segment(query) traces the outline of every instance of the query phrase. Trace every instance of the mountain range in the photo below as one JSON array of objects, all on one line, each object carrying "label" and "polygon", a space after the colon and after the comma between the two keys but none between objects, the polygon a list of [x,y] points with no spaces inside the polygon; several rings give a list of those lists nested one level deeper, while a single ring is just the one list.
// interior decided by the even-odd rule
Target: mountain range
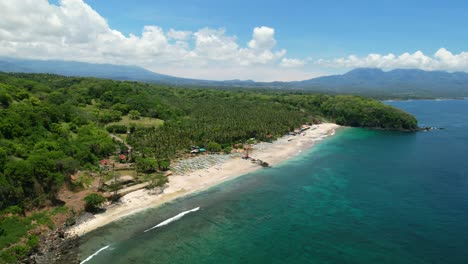
[{"label": "mountain range", "polygon": [[105,64],[98,64],[70,61],[48,60],[32,60],[8,58],[2,57],[0,61],[0,71],[7,72],[42,73],[48,73],[69,76],[92,77],[120,80],[138,81],[167,84],[177,86],[213,87],[226,88],[260,88],[330,93],[337,94],[356,94],[386,98],[457,97],[468,97],[468,73],[462,72],[427,71],[412,69],[397,69],[388,71],[372,68],[358,68],[341,75],[326,76],[302,81],[284,82],[256,82],[249,80],[234,80],[218,81],[183,78],[156,73],[137,66],[132,66]]}]

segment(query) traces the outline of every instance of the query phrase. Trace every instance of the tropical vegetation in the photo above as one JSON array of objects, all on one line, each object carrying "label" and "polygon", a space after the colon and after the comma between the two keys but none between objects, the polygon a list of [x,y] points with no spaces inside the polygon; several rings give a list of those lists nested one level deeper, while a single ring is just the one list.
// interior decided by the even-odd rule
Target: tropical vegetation
[{"label": "tropical vegetation", "polygon": [[[98,171],[100,160],[126,149],[126,145],[111,138],[108,133],[119,134],[135,149],[132,161],[136,161],[138,171],[144,173],[167,170],[172,159],[186,155],[195,146],[205,149],[209,152],[230,152],[235,145],[239,146],[248,141],[263,141],[275,139],[303,124],[327,121],[349,126],[399,130],[413,130],[417,128],[417,121],[413,116],[383,103],[365,97],[298,93],[290,93],[255,90],[228,90],[184,88],[125,81],[115,81],[91,78],[66,77],[48,74],[18,74],[0,73],[0,212],[0,242],[8,237],[9,244],[0,244],[9,249],[16,237],[12,222],[28,225],[19,233],[24,234],[31,228],[34,221],[27,217],[26,212],[46,206],[53,207],[60,204],[56,196],[59,190],[73,185],[71,176],[79,170]],[[87,201],[89,210],[98,208],[103,199],[91,195]],[[162,181],[152,184],[156,186],[166,183]],[[16,213],[10,213],[12,207]]]}]

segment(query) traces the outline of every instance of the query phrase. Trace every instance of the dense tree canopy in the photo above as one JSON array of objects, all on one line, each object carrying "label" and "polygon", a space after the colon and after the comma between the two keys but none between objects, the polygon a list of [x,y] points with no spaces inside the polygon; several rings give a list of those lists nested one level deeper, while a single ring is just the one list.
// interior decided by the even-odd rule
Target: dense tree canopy
[{"label": "dense tree canopy", "polygon": [[[417,127],[417,120],[407,113],[371,99],[353,96],[336,96],[312,94],[295,94],[250,90],[233,91],[225,90],[178,88],[134,82],[124,82],[87,78],[65,77],[47,74],[0,74],[0,210],[12,205],[19,205],[25,208],[40,205],[47,201],[52,201],[57,191],[69,178],[70,174],[81,168],[96,168],[99,160],[118,150],[118,146],[107,133],[130,133],[128,141],[141,156],[141,170],[150,170],[155,167],[167,169],[169,160],[183,153],[189,152],[192,146],[198,146],[214,152],[224,151],[229,152],[233,144],[242,143],[251,138],[265,140],[278,137],[302,124],[326,120],[350,126],[405,130],[411,130]],[[108,124],[122,119],[126,114],[131,121],[143,118],[156,118],[164,120],[164,125],[141,127],[137,125]]]}]

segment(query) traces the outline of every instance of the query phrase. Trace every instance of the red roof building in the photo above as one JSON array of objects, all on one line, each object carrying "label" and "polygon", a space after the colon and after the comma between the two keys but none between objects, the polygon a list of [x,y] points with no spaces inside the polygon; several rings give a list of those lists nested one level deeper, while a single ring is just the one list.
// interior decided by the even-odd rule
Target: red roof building
[{"label": "red roof building", "polygon": [[99,162],[101,166],[108,165],[110,164],[110,161],[108,159],[104,159]]}]

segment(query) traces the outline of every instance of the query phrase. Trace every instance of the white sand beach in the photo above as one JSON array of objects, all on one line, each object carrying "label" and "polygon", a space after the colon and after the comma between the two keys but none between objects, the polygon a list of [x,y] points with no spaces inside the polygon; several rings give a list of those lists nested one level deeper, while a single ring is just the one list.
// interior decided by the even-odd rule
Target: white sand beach
[{"label": "white sand beach", "polygon": [[[226,158],[215,164],[202,169],[191,170],[186,173],[179,173],[169,176],[169,184],[162,194],[152,194],[150,190],[143,189],[130,193],[122,197],[120,203],[109,206],[105,212],[100,214],[95,215],[92,219],[71,228],[68,232],[71,235],[83,235],[93,230],[129,215],[164,203],[183,196],[204,190],[223,182],[263,168],[260,165],[253,163],[249,160],[245,160],[239,157]],[[250,153],[251,157],[262,160],[273,166],[298,154],[304,150],[313,146],[315,142],[321,140],[325,137],[330,135],[334,135],[336,129],[341,126],[331,123],[326,123],[315,125],[304,133],[296,136],[291,135],[285,136],[271,143],[262,143],[255,145]]]}]

